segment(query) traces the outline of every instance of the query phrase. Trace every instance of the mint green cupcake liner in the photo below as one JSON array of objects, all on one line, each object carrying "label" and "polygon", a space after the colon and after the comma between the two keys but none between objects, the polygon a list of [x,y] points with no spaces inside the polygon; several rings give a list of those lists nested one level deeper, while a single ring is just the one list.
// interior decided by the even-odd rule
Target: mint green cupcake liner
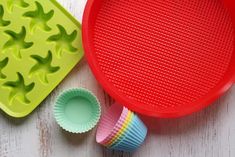
[{"label": "mint green cupcake liner", "polygon": [[81,88],[73,88],[75,89],[70,89],[65,91],[61,94],[58,97],[55,104],[54,109],[54,116],[58,124],[65,130],[72,133],[83,133],[88,131],[95,127],[98,122],[100,118],[101,113],[101,109],[100,104],[96,97],[93,93],[85,89]]}]

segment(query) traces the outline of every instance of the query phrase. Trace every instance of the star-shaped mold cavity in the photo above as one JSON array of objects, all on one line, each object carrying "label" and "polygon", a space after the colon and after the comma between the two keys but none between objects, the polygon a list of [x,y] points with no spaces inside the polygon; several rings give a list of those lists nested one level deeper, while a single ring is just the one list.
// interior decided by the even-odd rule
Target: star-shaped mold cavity
[{"label": "star-shaped mold cavity", "polygon": [[5,79],[6,77],[6,75],[2,73],[2,71],[7,65],[9,60],[10,59],[6,58],[1,61],[0,62],[0,79]]},{"label": "star-shaped mold cavity", "polygon": [[22,75],[18,71],[17,75],[18,77],[16,81],[9,81],[3,84],[4,87],[6,87],[10,89],[9,99],[10,105],[12,105],[13,100],[17,99],[26,104],[29,104],[30,102],[31,101],[27,98],[27,94],[31,92],[33,89],[35,85],[35,83],[32,83],[28,85],[25,84],[25,81]]},{"label": "star-shaped mold cavity", "polygon": [[31,68],[30,72],[30,76],[37,74],[38,75],[41,82],[47,84],[49,82],[48,79],[48,75],[52,74],[56,72],[61,68],[57,66],[52,66],[52,55],[51,51],[48,51],[48,53],[46,57],[44,58],[40,56],[36,55],[31,55],[31,56],[37,63]]},{"label": "star-shaped mold cavity", "polygon": [[3,19],[4,13],[4,9],[2,5],[0,5],[0,27],[8,26],[10,23],[10,21],[7,21]]},{"label": "star-shaped mold cavity", "polygon": [[21,8],[26,8],[30,5],[24,1],[26,0],[7,0],[7,6],[9,11],[12,12],[14,6],[23,7]]},{"label": "star-shaped mold cavity", "polygon": [[37,2],[35,2],[36,4],[36,10],[27,12],[22,16],[26,17],[31,18],[30,28],[31,32],[34,32],[36,28],[41,28],[41,29],[46,31],[50,31],[52,29],[47,25],[49,24],[47,24],[49,20],[53,17],[54,13],[54,11],[52,10],[47,13],[46,14],[41,4]]},{"label": "star-shaped mold cavity", "polygon": [[22,58],[21,54],[21,50],[23,49],[27,49],[31,47],[32,47],[33,43],[34,42],[26,42],[25,39],[26,35],[26,31],[25,27],[22,27],[21,31],[18,33],[14,32],[10,30],[6,30],[5,33],[10,36],[10,39],[4,44],[3,48],[4,52],[9,49],[11,49],[13,53],[16,58],[20,59]]},{"label": "star-shaped mold cavity", "polygon": [[77,51],[77,47],[76,49],[72,44],[75,39],[76,39],[77,35],[77,31],[75,30],[70,34],[68,34],[63,26],[59,25],[57,25],[58,29],[59,29],[59,33],[48,38],[47,41],[51,42],[55,42],[56,44],[56,49],[55,47],[58,58],[62,56],[62,52],[66,52],[75,53]]}]

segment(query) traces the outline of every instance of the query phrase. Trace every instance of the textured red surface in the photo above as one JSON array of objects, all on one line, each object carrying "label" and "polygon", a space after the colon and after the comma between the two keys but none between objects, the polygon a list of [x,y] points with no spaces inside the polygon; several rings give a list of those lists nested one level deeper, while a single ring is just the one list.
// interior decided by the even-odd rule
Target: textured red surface
[{"label": "textured red surface", "polygon": [[90,0],[88,2],[84,18],[83,27],[84,46],[89,63],[96,77],[108,92],[119,102],[133,110],[148,115],[162,117],[176,117],[191,113],[200,109],[206,106],[231,85],[231,80],[234,75],[234,69],[229,67],[235,64],[233,55],[234,51],[234,29],[231,15],[221,0],[123,0]]}]

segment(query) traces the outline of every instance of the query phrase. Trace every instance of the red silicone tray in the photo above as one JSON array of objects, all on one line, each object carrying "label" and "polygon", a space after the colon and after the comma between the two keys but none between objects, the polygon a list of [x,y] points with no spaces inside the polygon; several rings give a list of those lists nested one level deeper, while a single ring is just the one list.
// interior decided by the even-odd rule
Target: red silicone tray
[{"label": "red silicone tray", "polygon": [[235,79],[234,32],[235,3],[231,0],[134,0],[88,0],[84,15],[83,24],[83,41],[86,57],[95,76],[107,92],[120,103],[133,110],[146,115],[158,117],[177,117],[189,114],[199,110],[209,105],[232,85]]}]

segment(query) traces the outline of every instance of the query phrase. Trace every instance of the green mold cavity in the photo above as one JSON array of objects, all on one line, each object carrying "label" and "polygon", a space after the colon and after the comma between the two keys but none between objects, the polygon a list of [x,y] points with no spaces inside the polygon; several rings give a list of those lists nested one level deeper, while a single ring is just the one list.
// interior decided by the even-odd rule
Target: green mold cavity
[{"label": "green mold cavity", "polygon": [[51,10],[47,13],[45,13],[43,8],[41,4],[37,2],[35,2],[36,4],[36,9],[35,11],[31,11],[27,12],[22,16],[26,17],[31,18],[30,28],[32,32],[35,31],[35,30],[37,27],[43,29],[41,30],[49,31],[52,29],[49,27],[47,23],[53,16],[55,11]]},{"label": "green mold cavity", "polygon": [[26,42],[25,39],[26,35],[26,31],[25,27],[22,27],[20,32],[18,33],[15,32],[10,30],[6,30],[5,33],[10,36],[10,39],[5,43],[3,47],[4,51],[9,50],[7,49],[11,49],[13,52],[15,57],[20,59],[22,58],[21,51],[22,49],[26,49],[30,48],[33,44],[33,42]]},{"label": "green mold cavity", "polygon": [[48,75],[52,74],[56,72],[61,68],[57,66],[53,66],[51,65],[52,63],[52,55],[51,51],[49,51],[47,56],[44,58],[40,56],[36,55],[31,55],[31,56],[37,63],[31,68],[30,72],[30,76],[37,74],[38,75],[40,80],[42,83],[46,83],[46,85],[49,81],[48,80]]},{"label": "green mold cavity", "polygon": [[24,103],[26,104],[30,103],[30,101],[27,97],[26,95],[31,91],[33,90],[35,84],[34,83],[28,84],[30,85],[26,85],[23,77],[22,74],[21,75],[18,71],[17,75],[18,77],[16,81],[7,81],[7,82],[3,84],[3,86],[7,87],[10,89],[9,100],[11,105],[14,99],[18,99]]},{"label": "green mold cavity", "polygon": [[63,52],[65,51],[66,52],[70,52],[75,53],[77,50],[77,48],[73,47],[72,42],[76,39],[77,35],[77,31],[76,30],[74,31],[70,34],[68,34],[63,26],[59,25],[57,25],[58,29],[59,29],[59,33],[50,37],[49,37],[47,41],[51,42],[55,42],[56,44],[56,49],[55,47],[57,54],[58,55],[56,56],[61,57]]}]

